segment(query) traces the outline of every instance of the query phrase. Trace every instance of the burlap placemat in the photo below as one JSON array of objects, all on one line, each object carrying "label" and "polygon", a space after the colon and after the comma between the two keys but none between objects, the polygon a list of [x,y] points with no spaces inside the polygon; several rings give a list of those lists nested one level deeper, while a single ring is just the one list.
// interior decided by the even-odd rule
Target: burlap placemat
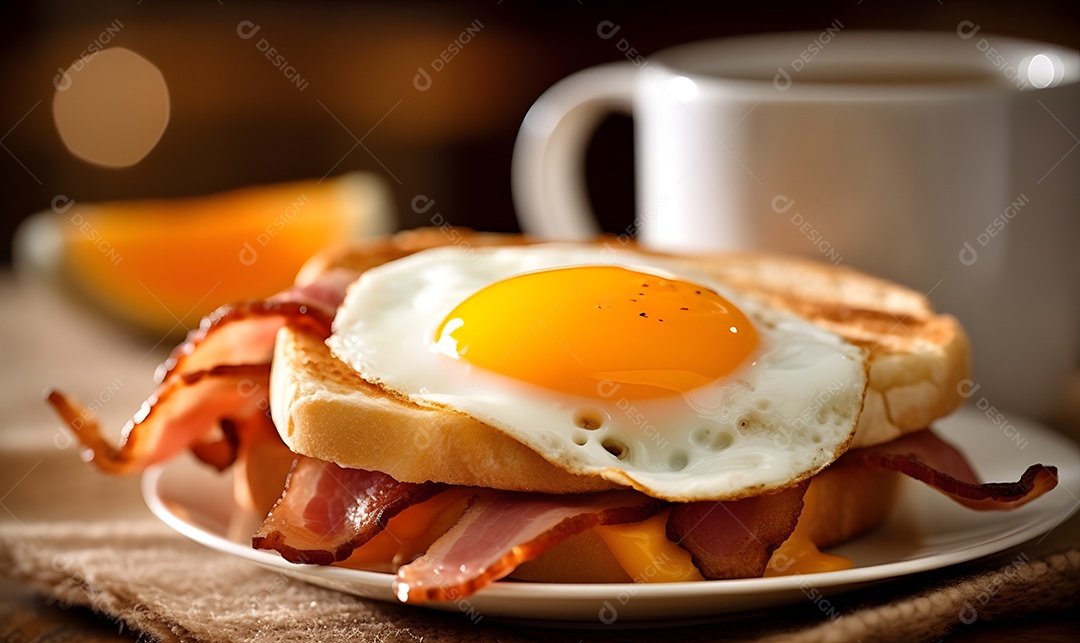
[{"label": "burlap placemat", "polygon": [[188,541],[152,519],[96,524],[64,522],[0,526],[0,570],[15,579],[29,583],[60,606],[81,605],[114,617],[133,629],[164,641],[344,641],[383,642],[410,641],[498,641],[505,643],[537,641],[672,641],[752,640],[761,641],[828,641],[931,640],[980,620],[993,620],[1038,611],[1075,607],[1080,597],[1080,551],[1074,549],[1033,559],[1015,558],[998,569],[948,579],[933,575],[907,581],[905,587],[926,583],[928,588],[893,601],[879,590],[832,598],[838,614],[828,619],[809,602],[755,618],[686,627],[638,630],[561,630],[536,628],[365,600],[310,585]]}]

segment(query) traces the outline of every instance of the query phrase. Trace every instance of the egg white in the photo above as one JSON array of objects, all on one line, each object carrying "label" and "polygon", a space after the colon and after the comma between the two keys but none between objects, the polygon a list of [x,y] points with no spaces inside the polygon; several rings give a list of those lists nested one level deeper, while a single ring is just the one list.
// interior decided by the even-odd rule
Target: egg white
[{"label": "egg white", "polygon": [[[709,278],[643,254],[563,243],[510,248],[435,248],[368,270],[353,284],[337,314],[328,343],[333,353],[367,380],[401,394],[418,405],[451,408],[479,419],[526,445],[557,466],[574,473],[599,476],[657,497],[677,501],[738,499],[789,485],[821,470],[843,451],[854,435],[866,385],[865,351],[789,313],[768,307]],[[549,390],[476,367],[434,342],[436,330],[456,305],[487,285],[525,272],[580,265],[617,265],[642,272],[693,282],[712,289],[740,308],[755,325],[761,342],[757,352],[729,376],[678,397],[634,401],[619,394],[618,385],[602,386],[597,398],[579,397]]]}]

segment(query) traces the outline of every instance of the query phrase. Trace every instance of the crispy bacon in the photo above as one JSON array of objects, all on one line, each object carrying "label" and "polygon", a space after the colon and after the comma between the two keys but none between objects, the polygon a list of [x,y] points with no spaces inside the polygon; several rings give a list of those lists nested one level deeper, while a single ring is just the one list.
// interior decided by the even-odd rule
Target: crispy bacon
[{"label": "crispy bacon", "polygon": [[803,497],[810,482],[806,481],[776,493],[733,501],[706,501],[678,504],[672,511],[667,524],[667,537],[689,552],[695,565],[706,579],[723,579],[761,577],[772,554],[793,533],[803,506]]},{"label": "crispy bacon", "polygon": [[120,474],[138,472],[146,467],[169,459],[190,446],[202,443],[223,417],[237,425],[265,421],[265,397],[246,393],[250,388],[269,381],[269,364],[249,365],[220,365],[210,369],[187,373],[169,379],[145,402],[135,417],[123,430],[122,446],[117,449],[104,439],[98,422],[92,414],[68,396],[55,390],[50,392],[47,399],[83,445],[83,458],[106,472]]},{"label": "crispy bacon", "polygon": [[358,276],[352,271],[337,269],[326,272],[310,284],[297,286],[265,300],[223,306],[204,319],[172,353],[155,375],[159,386],[124,429],[121,445],[118,449],[106,441],[93,414],[62,392],[51,390],[46,398],[84,446],[83,457],[109,473],[133,473],[172,457],[190,446],[199,458],[221,469],[231,464],[237,452],[237,425],[252,421],[269,421],[264,412],[268,407],[269,368],[276,332],[287,322],[324,337],[329,336],[332,319],[348,285]]},{"label": "crispy bacon", "polygon": [[159,367],[155,377],[160,383],[172,374],[201,370],[220,364],[269,363],[276,333],[285,321],[302,327],[322,337],[328,337],[331,331],[331,324],[337,308],[343,300],[347,286],[358,277],[358,273],[342,269],[334,269],[324,273],[311,283],[293,287],[266,299],[224,305],[203,319],[198,328],[191,331],[185,340],[174,349],[167,360]]},{"label": "crispy bacon", "polygon": [[473,593],[512,572],[519,564],[537,557],[548,549],[575,534],[597,525],[639,522],[659,511],[667,504],[634,491],[610,491],[598,493],[559,496],[553,495],[490,492],[478,495],[455,525],[429,548],[426,554],[398,570],[394,585],[395,595],[404,602],[420,603],[432,600],[453,600]]},{"label": "crispy bacon", "polygon": [[277,550],[289,562],[325,565],[348,558],[351,553],[384,529],[388,521],[407,507],[423,501],[444,490],[447,486],[431,482],[420,484],[398,482],[386,474],[358,469],[348,469],[317,459],[299,456],[286,483],[285,491],[252,539],[253,548]]},{"label": "crispy bacon", "polygon": [[1016,482],[981,483],[963,455],[953,446],[941,439],[928,428],[883,444],[851,451],[842,456],[833,466],[865,466],[900,472],[930,486],[961,504],[974,510],[1008,510],[1024,505],[1054,488],[1058,481],[1056,467],[1037,464],[1030,466]]},{"label": "crispy bacon", "polygon": [[[241,444],[241,431],[234,421],[226,418],[219,421],[219,437],[215,439],[210,439],[190,445],[190,450],[198,459],[222,471],[233,465],[239,453]],[[263,416],[272,428],[272,421],[264,414]]]}]

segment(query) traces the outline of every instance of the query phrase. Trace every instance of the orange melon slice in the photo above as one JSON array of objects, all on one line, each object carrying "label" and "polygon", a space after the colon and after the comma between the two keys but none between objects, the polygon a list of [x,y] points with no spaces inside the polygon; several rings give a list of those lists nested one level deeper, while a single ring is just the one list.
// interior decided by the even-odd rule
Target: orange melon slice
[{"label": "orange melon slice", "polygon": [[16,268],[47,275],[117,316],[156,334],[178,335],[197,325],[201,317],[223,303],[268,296],[289,286],[303,263],[321,248],[390,232],[390,199],[384,183],[375,176],[355,173],[321,181],[302,181],[244,188],[207,196],[182,199],[115,202],[84,204],[56,199],[52,210],[34,216],[21,228],[16,241]]}]

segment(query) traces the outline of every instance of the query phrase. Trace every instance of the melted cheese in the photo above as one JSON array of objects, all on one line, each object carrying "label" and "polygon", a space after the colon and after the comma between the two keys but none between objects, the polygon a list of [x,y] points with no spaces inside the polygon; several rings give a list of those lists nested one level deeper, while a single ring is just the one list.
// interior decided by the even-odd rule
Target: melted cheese
[{"label": "melted cheese", "polygon": [[821,552],[810,537],[820,504],[818,488],[812,483],[804,496],[804,505],[794,532],[773,554],[766,568],[764,576],[769,577],[845,570],[853,567],[853,562],[845,557]]},{"label": "melted cheese", "polygon": [[593,527],[594,531],[602,538],[625,571],[635,582],[656,583],[704,580],[693,564],[689,553],[666,537],[666,525],[670,509],[639,523]]},{"label": "melted cheese", "polygon": [[852,561],[845,557],[821,552],[813,542],[804,535],[799,534],[798,527],[795,533],[774,552],[767,566],[764,576],[768,577],[825,572],[849,569],[853,567]]}]

